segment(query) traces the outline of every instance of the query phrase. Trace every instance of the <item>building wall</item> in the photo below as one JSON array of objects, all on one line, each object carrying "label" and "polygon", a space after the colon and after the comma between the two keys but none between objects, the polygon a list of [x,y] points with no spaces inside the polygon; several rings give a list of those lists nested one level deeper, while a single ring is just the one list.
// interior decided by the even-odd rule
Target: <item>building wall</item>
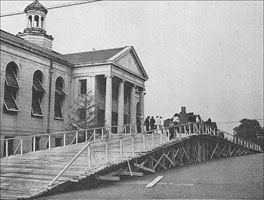
[{"label": "building wall", "polygon": [[[1,42],[1,96],[0,100],[1,108],[1,139],[5,136],[32,135],[47,132],[48,116],[49,83],[49,72],[51,63],[49,59],[16,47]],[[53,62],[53,68],[51,94],[51,117],[50,119],[51,131],[63,130],[66,119],[66,112],[68,105],[69,107],[71,93],[70,90],[70,86],[71,70],[68,66],[64,66],[56,62]],[[16,98],[19,109],[18,113],[11,114],[3,112],[4,91],[5,85],[5,71],[6,67],[9,62],[15,62],[18,67],[18,76],[19,89]],[[43,117],[36,117],[31,115],[32,89],[33,79],[33,75],[36,70],[40,70],[43,75],[43,86],[46,92],[42,99],[42,107]],[[63,121],[59,120],[54,120],[54,109],[55,87],[55,81],[58,76],[60,76],[64,79],[65,87],[65,91],[69,94],[65,99],[64,104]]]}]

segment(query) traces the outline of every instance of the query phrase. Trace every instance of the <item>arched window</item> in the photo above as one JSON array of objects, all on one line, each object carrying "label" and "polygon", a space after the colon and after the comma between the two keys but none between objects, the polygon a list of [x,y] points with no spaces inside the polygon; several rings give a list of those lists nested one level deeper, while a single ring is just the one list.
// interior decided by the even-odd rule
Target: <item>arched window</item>
[{"label": "arched window", "polygon": [[37,14],[34,18],[36,26],[37,27],[39,27],[39,16]]},{"label": "arched window", "polygon": [[62,119],[62,108],[63,102],[65,98],[66,95],[67,97],[67,95],[64,90],[64,81],[62,77],[58,77],[56,81],[55,96],[55,103],[54,108],[55,118],[60,119]]},{"label": "arched window", "polygon": [[29,28],[32,28],[32,18],[31,14],[28,18],[29,22]]},{"label": "arched window", "polygon": [[37,70],[34,74],[33,77],[32,94],[32,110],[31,112],[33,116],[43,116],[42,109],[42,104],[41,104],[43,96],[44,96],[45,90],[42,83],[43,83],[43,75],[41,71]]},{"label": "arched window", "polygon": [[19,108],[17,104],[16,98],[19,87],[17,76],[18,72],[18,68],[16,64],[13,62],[9,62],[6,68],[5,81],[4,101],[4,111],[8,111],[15,112],[19,111]]}]

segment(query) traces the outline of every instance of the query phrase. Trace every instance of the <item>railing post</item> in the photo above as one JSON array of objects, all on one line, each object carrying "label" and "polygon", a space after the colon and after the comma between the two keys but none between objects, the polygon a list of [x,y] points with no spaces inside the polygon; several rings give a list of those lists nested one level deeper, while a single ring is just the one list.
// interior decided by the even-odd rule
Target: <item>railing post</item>
[{"label": "railing post", "polygon": [[103,141],[104,137],[103,132],[103,128],[101,128],[101,138]]},{"label": "railing post", "polygon": [[76,139],[76,144],[78,144],[78,132],[80,131],[76,131],[75,137]]},{"label": "railing post", "polygon": [[163,144],[163,140],[162,133],[160,133],[160,144]]},{"label": "railing post", "polygon": [[93,132],[94,142],[96,141],[96,130],[95,128]]},{"label": "railing post", "polygon": [[144,132],[143,134],[142,137],[143,135],[142,141],[143,139],[143,149],[145,152],[146,148],[146,136]]},{"label": "railing post", "polygon": [[92,166],[91,155],[91,148],[89,143],[87,148],[88,150],[88,167],[91,167]]},{"label": "railing post", "polygon": [[131,143],[132,149],[132,153],[134,156],[135,152],[135,146],[134,139],[134,135],[132,135],[132,145]]},{"label": "railing post", "polygon": [[151,138],[152,142],[151,140],[152,144],[152,147],[154,147],[154,134],[155,133],[151,132]]},{"label": "railing post", "polygon": [[106,152],[105,150],[106,162],[110,161],[109,160],[109,151],[108,147],[109,149],[108,143],[108,139],[105,140],[105,144]]},{"label": "railing post", "polygon": [[49,151],[51,148],[51,135],[49,133],[48,137],[49,145]]},{"label": "railing post", "polygon": [[8,140],[4,141],[6,142],[6,150],[5,148],[6,153],[6,157],[8,157]]},{"label": "railing post", "polygon": [[182,126],[180,124],[179,129],[179,138],[181,141],[182,136],[181,138],[181,131],[182,133],[181,129],[182,131]]},{"label": "railing post", "polygon": [[23,141],[24,140],[20,139],[21,146],[20,147],[20,151],[21,149],[20,153],[22,156],[23,152]]},{"label": "railing post", "polygon": [[85,131],[85,142],[87,142],[88,138],[87,128]]},{"label": "railing post", "polygon": [[63,137],[63,146],[66,146],[66,134],[64,132]]},{"label": "railing post", "polygon": [[35,141],[36,143],[35,137],[33,137],[33,152],[35,152],[35,148],[36,146]]},{"label": "railing post", "polygon": [[120,142],[119,140],[120,146],[120,156],[123,157],[123,144],[122,137],[120,137]]}]

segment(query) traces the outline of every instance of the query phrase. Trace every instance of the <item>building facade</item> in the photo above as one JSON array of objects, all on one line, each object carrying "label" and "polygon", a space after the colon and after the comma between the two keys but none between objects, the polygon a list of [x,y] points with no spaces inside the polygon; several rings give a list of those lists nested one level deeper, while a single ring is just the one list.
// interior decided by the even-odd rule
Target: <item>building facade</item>
[{"label": "building facade", "polygon": [[1,85],[0,110],[0,123],[1,139],[51,132],[55,132],[65,130],[68,122],[68,118],[69,110],[72,105],[79,95],[85,94],[89,89],[92,92],[95,109],[95,123],[99,126],[104,126],[106,123],[111,126],[116,125],[132,124],[136,123],[136,114],[144,115],[144,106],[145,82],[148,77],[133,46],[69,54],[64,55],[52,50],[52,45],[53,37],[45,32],[45,20],[47,12],[45,7],[36,0],[25,8],[27,26],[22,32],[15,35],[9,33],[1,30],[1,36],[0,40],[1,48],[0,52],[1,58],[1,70],[0,81]]}]

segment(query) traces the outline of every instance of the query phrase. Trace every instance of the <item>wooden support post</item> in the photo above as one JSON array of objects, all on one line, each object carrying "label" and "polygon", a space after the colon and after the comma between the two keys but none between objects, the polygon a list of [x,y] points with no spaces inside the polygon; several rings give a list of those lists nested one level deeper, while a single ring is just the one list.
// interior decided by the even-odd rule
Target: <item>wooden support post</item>
[{"label": "wooden support post", "polygon": [[202,155],[201,157],[202,152],[202,148],[200,139],[197,140],[197,145],[198,149],[197,147],[198,153],[198,158],[197,156],[198,162],[200,162],[202,161]]},{"label": "wooden support post", "polygon": [[206,161],[206,156],[205,153],[206,155],[205,148],[205,140],[203,139],[201,139],[201,152],[202,156],[201,157],[202,161]]},{"label": "wooden support post", "polygon": [[148,168],[142,165],[135,163],[134,162],[134,166],[146,171],[153,173],[155,173],[155,170],[153,169]]},{"label": "wooden support post", "polygon": [[189,164],[191,164],[191,161],[189,156],[184,147],[183,145],[182,147],[183,153],[184,153],[186,157]]},{"label": "wooden support post", "polygon": [[215,153],[218,147],[219,143],[216,144],[218,145],[216,145],[212,154],[210,158],[211,160],[213,157],[213,156]]},{"label": "wooden support post", "polygon": [[163,153],[160,158],[157,160],[153,157],[152,156],[150,157],[153,161],[157,162],[156,163],[153,168],[155,170],[158,165],[159,165],[166,170],[167,170],[167,167],[162,163],[161,162],[162,158],[163,160]]}]

